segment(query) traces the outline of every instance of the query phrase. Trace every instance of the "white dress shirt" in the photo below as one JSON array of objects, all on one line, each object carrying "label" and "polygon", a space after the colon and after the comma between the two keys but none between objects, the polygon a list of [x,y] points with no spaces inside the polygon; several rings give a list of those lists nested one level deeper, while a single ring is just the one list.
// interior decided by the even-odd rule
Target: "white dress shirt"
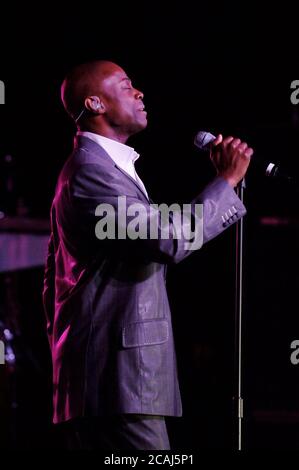
[{"label": "white dress shirt", "polygon": [[133,148],[119,142],[100,135],[95,133],[84,131],[78,131],[77,135],[86,137],[92,140],[102,147],[118,166],[132,177],[139,185],[147,196],[148,198],[148,194],[142,181],[139,177],[135,169],[134,163],[140,156]]}]

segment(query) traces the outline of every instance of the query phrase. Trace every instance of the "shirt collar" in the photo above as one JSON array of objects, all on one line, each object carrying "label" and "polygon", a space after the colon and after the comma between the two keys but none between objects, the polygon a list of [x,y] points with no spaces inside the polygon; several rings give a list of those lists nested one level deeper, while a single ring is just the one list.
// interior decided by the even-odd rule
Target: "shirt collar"
[{"label": "shirt collar", "polygon": [[126,170],[128,166],[134,164],[140,155],[133,148],[119,142],[100,135],[92,132],[83,131],[78,131],[76,135],[83,136],[89,138],[100,145],[108,154],[114,161],[118,165],[122,168]]}]

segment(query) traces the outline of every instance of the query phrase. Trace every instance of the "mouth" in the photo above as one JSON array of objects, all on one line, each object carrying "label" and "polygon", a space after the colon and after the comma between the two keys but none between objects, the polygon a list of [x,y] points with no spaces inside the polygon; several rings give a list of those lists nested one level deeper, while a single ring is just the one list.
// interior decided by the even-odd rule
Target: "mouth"
[{"label": "mouth", "polygon": [[144,106],[140,108],[137,110],[146,114],[148,113],[145,111],[145,107]]}]

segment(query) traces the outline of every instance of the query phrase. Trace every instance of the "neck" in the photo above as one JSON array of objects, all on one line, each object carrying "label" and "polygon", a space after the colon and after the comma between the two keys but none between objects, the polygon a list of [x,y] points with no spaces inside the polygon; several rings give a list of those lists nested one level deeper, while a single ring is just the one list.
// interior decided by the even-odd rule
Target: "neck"
[{"label": "neck", "polygon": [[90,124],[83,125],[79,126],[78,125],[78,130],[83,132],[83,131],[95,133],[124,144],[126,143],[129,137],[128,135],[125,135],[117,130],[110,127],[104,127],[96,125]]}]

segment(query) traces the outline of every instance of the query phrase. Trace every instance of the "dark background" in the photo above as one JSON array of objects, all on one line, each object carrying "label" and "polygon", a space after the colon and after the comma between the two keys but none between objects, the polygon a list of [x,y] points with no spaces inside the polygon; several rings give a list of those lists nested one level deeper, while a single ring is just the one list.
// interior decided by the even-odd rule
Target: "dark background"
[{"label": "dark background", "polygon": [[[288,186],[266,181],[257,168],[257,161],[268,160],[281,163],[291,172],[298,173],[299,127],[299,107],[290,103],[290,83],[299,78],[296,14],[286,5],[272,6],[263,11],[261,6],[208,6],[199,2],[156,3],[152,2],[104,4],[84,2],[84,5],[57,8],[47,3],[37,7],[11,5],[10,11],[3,12],[0,36],[0,79],[5,82],[6,104],[0,107],[0,144],[1,178],[5,173],[4,156],[10,154],[14,158],[17,197],[21,196],[30,216],[47,218],[57,176],[72,146],[74,128],[60,104],[59,88],[64,75],[72,65],[91,59],[108,59],[116,62],[125,69],[136,87],[144,92],[149,123],[148,128],[129,142],[141,154],[137,169],[153,199],[159,202],[189,202],[213,175],[213,170],[207,157],[199,153],[193,146],[194,135],[200,128],[235,136],[247,141],[257,151],[247,179],[244,268],[244,356],[243,367],[245,410],[244,443],[248,449],[299,449],[299,367],[290,363],[290,343],[299,337],[298,300],[298,191]],[[233,444],[232,398],[234,391],[233,361],[234,353],[234,242],[234,229],[230,229],[191,257],[169,270],[168,287],[172,307],[184,411],[184,418],[168,420],[174,448],[197,449],[216,448],[231,449]],[[9,402],[14,391],[15,408],[11,413],[5,405],[8,442],[15,448],[57,448],[61,442],[50,426],[51,401],[50,365],[41,306],[42,269],[16,273],[19,335],[15,345],[18,352],[17,371],[13,385],[9,374],[2,378],[2,402]],[[1,274],[2,316],[9,317],[5,303],[5,278]],[[274,217],[275,225],[263,222],[266,217]]]}]

